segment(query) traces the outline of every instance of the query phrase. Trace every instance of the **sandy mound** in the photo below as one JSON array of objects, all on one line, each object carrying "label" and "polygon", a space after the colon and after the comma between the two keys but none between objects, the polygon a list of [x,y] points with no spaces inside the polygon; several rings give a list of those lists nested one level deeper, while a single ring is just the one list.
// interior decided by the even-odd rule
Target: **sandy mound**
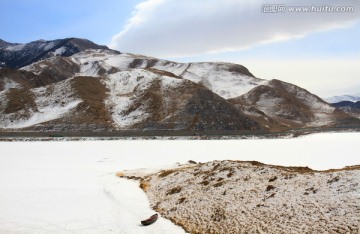
[{"label": "sandy mound", "polygon": [[[207,163],[185,165],[181,167],[141,175],[141,186],[148,196],[151,204],[161,215],[180,225],[190,233],[340,233],[358,233],[360,221],[360,167],[357,166],[340,170],[314,171],[308,168],[285,167],[265,165],[257,162],[214,161]],[[137,172],[132,174],[128,172],[124,176],[134,176]]]}]

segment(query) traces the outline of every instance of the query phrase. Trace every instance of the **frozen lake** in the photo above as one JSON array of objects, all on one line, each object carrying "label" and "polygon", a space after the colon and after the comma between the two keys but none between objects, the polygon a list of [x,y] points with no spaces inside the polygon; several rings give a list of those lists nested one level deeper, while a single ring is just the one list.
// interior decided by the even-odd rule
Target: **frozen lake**
[{"label": "frozen lake", "polygon": [[360,158],[358,154],[358,145],[360,141],[360,133],[328,133],[324,134],[316,134],[293,139],[185,141],[181,140],[167,141],[152,140],[148,141],[116,141],[42,142],[0,142],[1,151],[0,162],[0,233],[184,233],[184,231],[165,219],[160,219],[153,225],[145,228],[138,224],[142,220],[153,214],[145,195],[134,181],[129,181],[115,177],[117,171],[129,169],[167,166],[178,162],[183,163],[189,160],[204,162],[214,160],[254,160],[269,164],[289,166],[308,166],[313,169],[322,170],[360,164]]}]

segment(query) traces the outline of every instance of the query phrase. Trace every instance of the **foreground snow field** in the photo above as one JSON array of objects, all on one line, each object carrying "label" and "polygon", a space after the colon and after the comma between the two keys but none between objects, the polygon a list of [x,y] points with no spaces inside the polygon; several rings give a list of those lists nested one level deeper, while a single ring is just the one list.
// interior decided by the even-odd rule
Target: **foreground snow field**
[{"label": "foreground snow field", "polygon": [[341,168],[345,166],[360,164],[360,159],[357,154],[357,145],[360,141],[360,133],[335,133],[331,134],[316,134],[293,139],[202,141],[155,141],[92,141],[66,142],[0,142],[1,151],[0,162],[0,233],[185,233],[182,229],[174,225],[169,221],[161,218],[153,225],[146,227],[140,226],[140,220],[144,219],[153,214],[146,196],[136,182],[118,178],[114,175],[119,171],[141,168],[164,167],[178,162],[183,163],[191,160],[203,162],[226,159],[233,160],[256,160],[264,163],[288,166],[308,166],[313,169]]}]

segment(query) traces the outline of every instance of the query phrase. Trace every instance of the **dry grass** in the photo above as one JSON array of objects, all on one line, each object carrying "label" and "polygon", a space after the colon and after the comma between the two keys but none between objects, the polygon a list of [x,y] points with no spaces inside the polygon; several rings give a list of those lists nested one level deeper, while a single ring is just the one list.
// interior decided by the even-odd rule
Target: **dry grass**
[{"label": "dry grass", "polygon": [[[240,232],[232,232],[233,228],[229,225],[224,223],[236,223],[238,217],[245,217],[249,218],[249,214],[256,211],[258,213],[251,222],[257,222],[262,216],[263,212],[274,212],[270,207],[279,200],[283,201],[288,199],[288,195],[282,192],[287,190],[288,184],[299,183],[302,177],[307,180],[306,187],[294,186],[295,191],[294,196],[299,196],[299,202],[302,199],[311,199],[312,196],[322,196],[324,189],[331,189],[339,183],[343,183],[341,176],[331,175],[328,176],[320,175],[309,168],[303,167],[283,167],[268,165],[258,162],[249,162],[233,161],[225,163],[221,161],[215,161],[207,163],[191,165],[191,169],[182,171],[179,176],[191,176],[178,182],[174,172],[178,172],[178,170],[167,170],[159,172],[162,176],[161,178],[158,173],[147,177],[155,179],[150,181],[152,186],[147,193],[152,194],[150,198],[155,199],[153,204],[156,204],[157,211],[167,218],[178,224],[191,233],[242,233]],[[293,207],[287,201],[278,205],[283,215],[278,219],[287,221],[281,217],[291,216],[294,214],[287,214]],[[332,184],[332,186],[321,185],[311,183],[312,176],[325,178],[323,181],[328,184]],[[195,211],[188,208],[199,202],[203,213],[198,214],[199,206]],[[239,225],[249,228],[251,225],[247,219],[240,219],[243,221]],[[238,202],[235,216],[232,209],[233,202]],[[228,198],[235,198],[231,202],[224,200],[224,196],[228,196]],[[249,180],[250,177],[248,173],[255,173],[247,183],[241,180]],[[264,223],[264,227],[269,227],[268,223]],[[350,169],[360,169],[358,166],[357,166]],[[223,210],[226,206],[229,212]],[[259,177],[263,178],[259,184]],[[342,170],[349,170],[348,167]],[[162,183],[167,180],[169,183]],[[263,220],[270,220],[268,217]],[[267,232],[270,233],[280,233],[278,232]],[[269,231],[264,228],[264,232]],[[194,194],[198,195],[195,199]],[[226,176],[231,173],[230,177]],[[314,209],[310,205],[309,208]],[[254,168],[258,170],[253,171]]]},{"label": "dry grass", "polygon": [[119,172],[115,174],[117,175],[115,176],[121,177],[125,177],[126,176],[124,172]]},{"label": "dry grass", "polygon": [[141,180],[140,184],[140,188],[144,191],[147,192],[145,191],[149,191],[148,190],[150,186],[151,185],[147,182],[149,181]]},{"label": "dry grass", "polygon": [[222,181],[217,183],[216,183],[212,186],[215,187],[221,187],[224,183],[224,181]]},{"label": "dry grass", "polygon": [[[271,203],[275,202],[283,196],[282,189],[284,188],[281,184],[295,183],[300,176],[310,177],[319,175],[309,168],[297,167],[283,167],[268,165],[255,161],[251,162],[233,161],[226,163],[219,161],[215,161],[204,164],[193,164],[189,163],[180,168],[164,170],[147,176],[141,180],[140,187],[146,192],[152,194],[155,190],[164,195],[164,197],[157,195],[153,197],[162,198],[155,200],[152,204],[153,208],[167,218],[192,233],[223,233],[215,230],[209,223],[215,223],[214,225],[221,225],[234,218],[230,213],[226,213],[218,200],[226,196],[235,196],[238,201],[243,204],[239,206],[240,212],[236,214],[247,218],[248,212],[240,207],[247,204],[244,195],[247,191],[251,197],[257,197],[258,201],[254,202],[252,207],[248,205],[246,206],[261,212],[266,211]],[[197,200],[193,198],[194,191],[188,189],[182,182],[176,183],[178,177],[185,178],[182,176],[193,176],[194,180],[190,182],[197,186],[196,191],[202,190],[207,194],[214,191],[219,195],[214,203],[210,203],[205,210],[208,219],[205,225],[200,227],[201,222],[206,222],[203,220],[194,223],[194,217],[188,216],[181,216],[179,212],[183,212],[195,202],[204,202],[204,196]],[[301,188],[297,193],[302,199],[311,199],[311,196],[317,196],[323,192],[323,187],[309,183],[306,187]],[[249,180],[250,176],[242,171],[246,170],[252,173],[254,168],[258,169],[254,172],[263,178],[264,183],[252,190],[241,191],[241,187],[252,183],[256,183],[257,177],[253,176],[247,183],[241,180]],[[339,176],[330,176],[326,177],[325,183],[336,185],[338,181],[343,182]],[[168,206],[163,206],[169,198],[173,202]],[[172,181],[171,183],[165,184],[158,183],[161,181]],[[359,166],[349,167],[352,169],[360,169]],[[117,176],[125,176],[120,171]],[[224,206],[233,204],[225,202]],[[239,186],[239,192],[234,190]],[[310,172],[310,175],[302,175]],[[229,233],[240,233],[230,231]],[[342,170],[349,170],[348,167]],[[284,179],[290,179],[286,182]],[[230,177],[226,176],[231,173]],[[157,186],[161,184],[161,188]],[[285,207],[285,211],[289,208]],[[210,195],[205,200],[209,199]]]},{"label": "dry grass", "polygon": [[200,183],[201,184],[205,186],[209,184],[210,182],[206,180],[205,180]]},{"label": "dry grass", "polygon": [[147,70],[153,73],[163,76],[167,76],[179,79],[183,79],[177,76],[173,73],[166,71],[153,68],[144,68]]},{"label": "dry grass", "polygon": [[90,123],[98,125],[107,127],[111,127],[112,119],[104,102],[106,98],[108,90],[105,85],[101,82],[101,78],[85,77],[75,77],[72,82],[72,87],[75,89],[76,93],[83,101],[77,108],[82,114],[79,120],[83,123]]},{"label": "dry grass", "polygon": [[178,193],[180,193],[182,189],[181,187],[176,187],[174,188],[173,188],[167,191],[166,195],[170,195]]},{"label": "dry grass", "polygon": [[27,117],[28,111],[32,109],[32,110],[36,110],[36,106],[33,93],[26,89],[11,89],[6,93],[8,101],[7,106],[5,109],[5,114],[10,114],[15,113],[21,110],[24,110],[25,112],[24,116],[19,116],[22,117]]},{"label": "dry grass", "polygon": [[183,197],[178,200],[178,204],[181,204],[187,200],[185,199],[187,198]]},{"label": "dry grass", "polygon": [[272,185],[268,185],[265,191],[270,191],[276,188],[276,187]]},{"label": "dry grass", "polygon": [[165,177],[177,171],[178,170],[164,170],[163,172],[162,170],[158,176],[161,178]]},{"label": "dry grass", "polygon": [[273,182],[279,178],[276,176],[274,176],[270,178],[269,181],[269,182]]}]

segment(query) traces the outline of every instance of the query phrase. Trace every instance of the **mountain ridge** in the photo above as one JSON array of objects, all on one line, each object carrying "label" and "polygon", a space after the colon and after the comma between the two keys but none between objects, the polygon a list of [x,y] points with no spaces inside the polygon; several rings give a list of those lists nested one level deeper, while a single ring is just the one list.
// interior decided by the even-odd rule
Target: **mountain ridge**
[{"label": "mountain ridge", "polygon": [[323,99],[329,103],[338,103],[344,101],[348,101],[355,102],[360,101],[360,93],[355,93],[357,94],[348,95],[350,94],[334,96],[327,98],[325,98]]},{"label": "mountain ridge", "polygon": [[[281,131],[295,128],[331,126],[344,119],[352,119],[351,115],[345,113],[331,106],[315,95],[295,85],[277,80],[266,80],[255,77],[246,67],[236,64],[218,62],[180,63],[139,55],[118,52],[82,39],[67,38],[49,42],[37,41],[34,45],[40,51],[46,51],[45,55],[25,66],[18,68],[0,68],[0,104],[0,130],[5,131],[20,129],[39,131],[107,131],[130,130],[140,131],[147,130],[203,131],[220,130]],[[65,47],[70,40],[72,46]],[[48,45],[48,50],[43,50]],[[74,45],[79,51],[75,50]]]},{"label": "mountain ridge", "polygon": [[355,117],[360,118],[360,101],[353,102],[351,101],[342,101],[340,102],[330,104],[332,105],[332,106],[337,108],[343,111],[344,112],[349,114]]},{"label": "mountain ridge", "polygon": [[38,61],[54,56],[70,56],[81,51],[88,49],[104,49],[111,50],[106,46],[101,46],[94,43],[86,39],[74,38],[67,38],[63,39],[58,39],[49,41],[43,40],[39,40],[28,43],[23,44],[6,42],[2,40],[0,42],[0,65],[3,67],[8,67],[17,69]]}]

